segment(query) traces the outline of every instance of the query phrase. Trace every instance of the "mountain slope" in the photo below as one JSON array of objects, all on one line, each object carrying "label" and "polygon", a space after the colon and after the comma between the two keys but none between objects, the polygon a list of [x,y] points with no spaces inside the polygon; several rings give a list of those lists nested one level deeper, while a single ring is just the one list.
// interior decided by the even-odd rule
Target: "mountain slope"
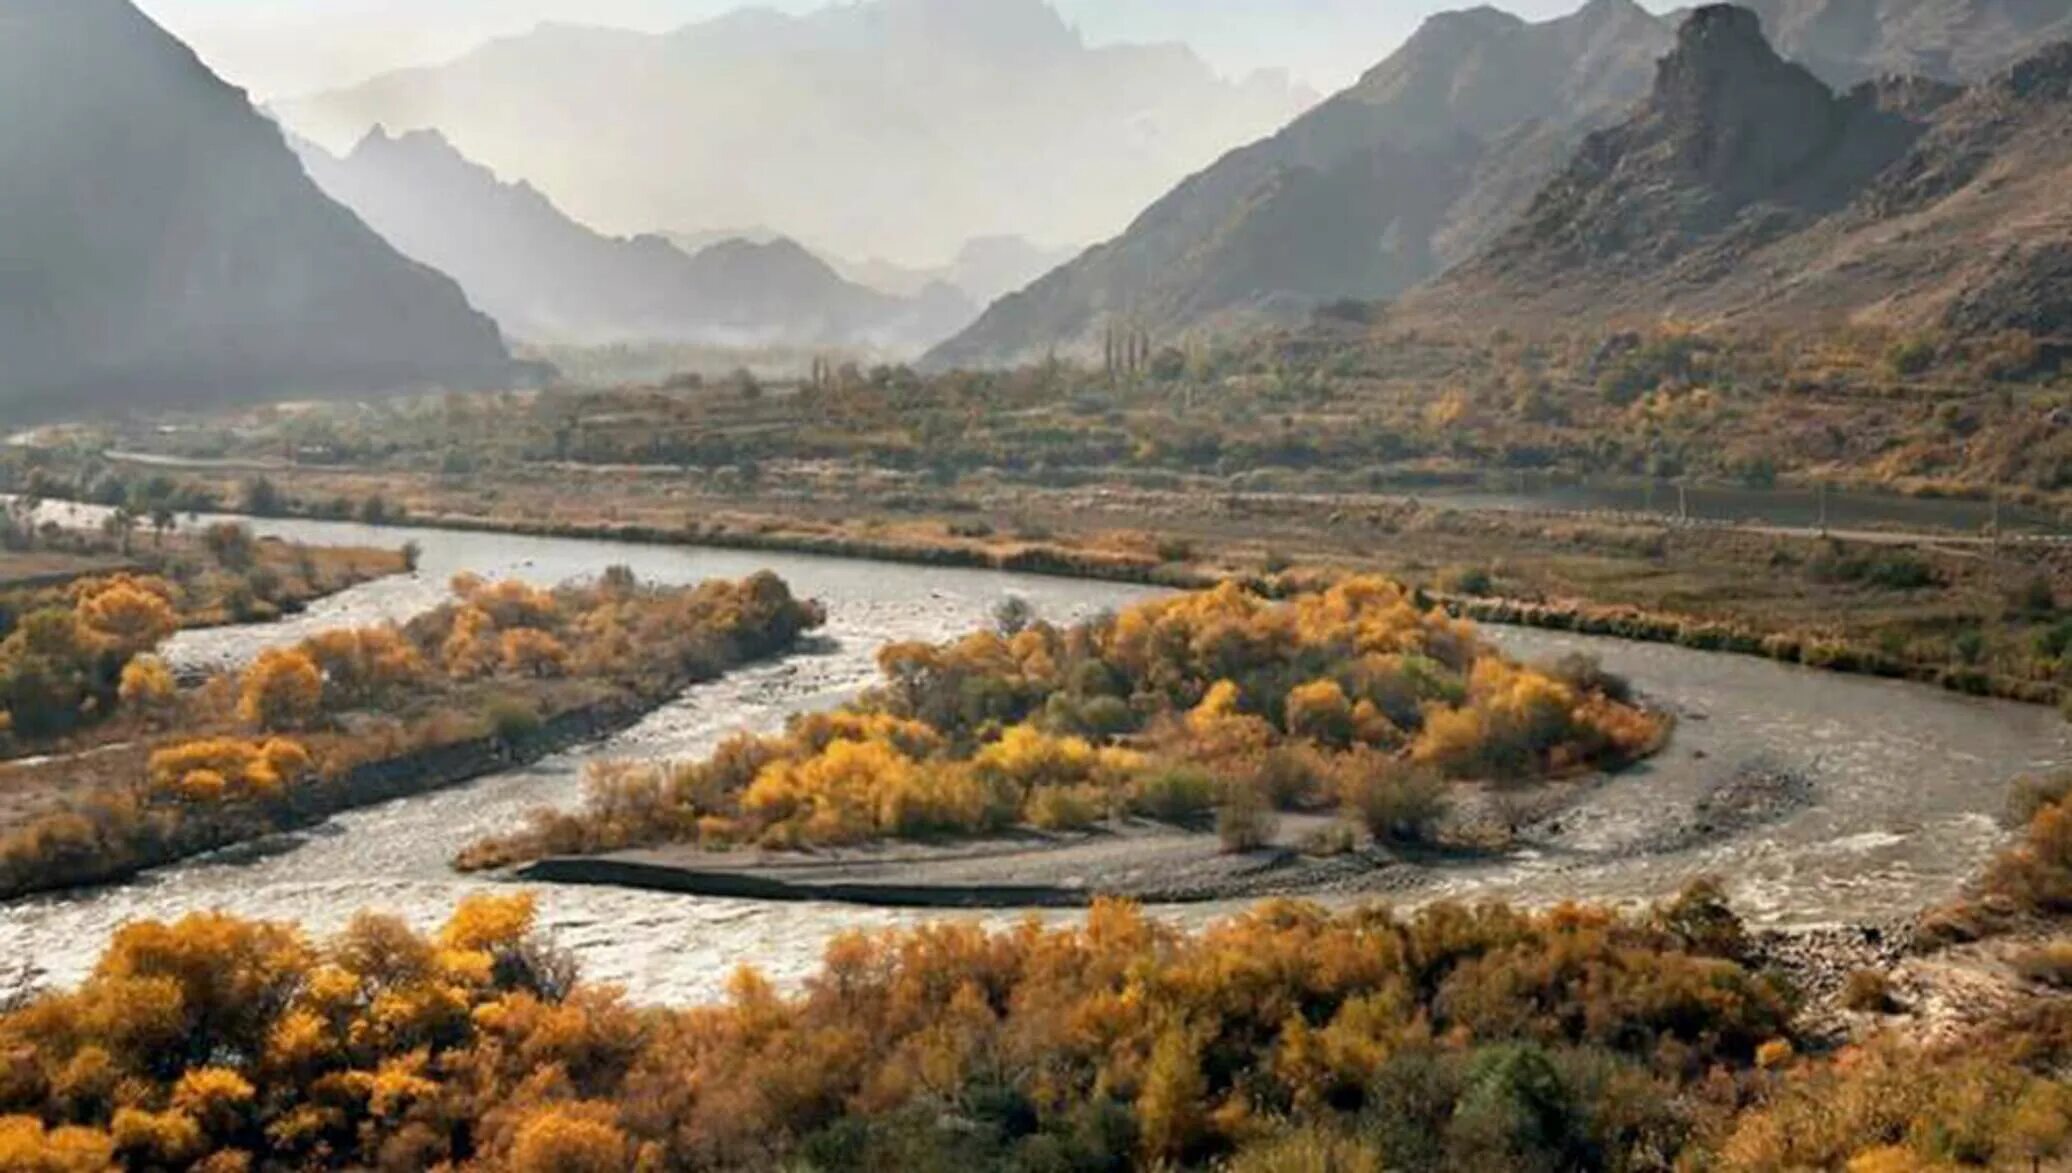
[{"label": "mountain slope", "polygon": [[0,11],[0,213],[0,403],[19,413],[139,400],[379,389],[426,383],[493,383],[509,378],[513,368],[494,323],[472,310],[452,281],[401,256],[311,184],[275,129],[186,49],[123,0],[3,0]]},{"label": "mountain slope", "polygon": [[[1527,210],[1541,186],[1560,173],[1588,133],[1620,121],[1648,91],[1657,58],[1675,45],[1675,27],[1625,0],[1593,0],[1568,18],[1532,26],[1487,8],[1434,17],[1412,40],[1355,86],[1272,138],[1233,153],[1153,206],[1126,233],[991,307],[976,325],[929,356],[936,365],[1002,363],[1062,350],[1092,351],[1110,324],[1134,325],[1169,339],[1191,329],[1285,321],[1336,298],[1391,299],[1469,258]],[[1899,68],[1942,80],[1974,79],[2065,32],[2072,16],[2064,0],[1754,0],[1766,20],[1781,28],[1787,53],[1829,84],[1846,85]]]},{"label": "mountain slope", "polygon": [[1088,350],[1110,324],[1120,322],[1166,335],[1197,325],[1302,312],[1322,300],[1391,298],[1469,253],[1509,219],[1587,130],[1609,122],[1645,92],[1653,60],[1669,44],[1668,30],[1632,0],[1594,0],[1570,17],[1534,25],[1489,7],[1433,17],[1407,44],[1355,84],[1270,138],[1231,153],[1154,204],[1120,236],[994,305],[978,323],[929,357],[937,365],[994,363],[1032,358],[1052,349]]},{"label": "mountain slope", "polygon": [[1760,16],[1770,42],[1788,59],[1803,64],[1830,85],[1842,90],[1882,76],[1916,76],[1948,81],[1981,80],[2001,71],[2050,42],[2072,38],[2072,6],[2056,0],[1747,0],[1743,5]]},{"label": "mountain slope", "polygon": [[1183,47],[1089,46],[1042,0],[871,0],[794,17],[752,8],[664,36],[555,26],[489,45],[451,64],[386,75],[349,90],[279,104],[289,126],[337,150],[376,126],[442,129],[466,154],[504,175],[526,178],[584,223],[624,233],[766,223],[845,256],[883,256],[906,264],[933,263],[973,238],[1015,232],[1046,240],[1084,241],[1111,233],[1136,209],[1220,151],[1282,124],[1309,100],[1282,81],[1225,82]]},{"label": "mountain slope", "polygon": [[1398,325],[1443,328],[1460,322],[1553,330],[1586,321],[1642,323],[1672,317],[1792,326],[1845,322],[1985,331],[2017,327],[2052,338],[2072,333],[2072,211],[2062,195],[2072,181],[2072,44],[2054,45],[1968,90],[1919,81],[1866,84],[1840,96],[1774,55],[1753,12],[1720,4],[1692,14],[1647,103],[1626,123],[1593,137],[1524,219],[1481,256],[1395,307]]},{"label": "mountain slope", "polygon": [[453,275],[476,301],[513,335],[533,342],[587,345],[654,341],[729,345],[873,343],[914,347],[939,339],[970,317],[968,302],[893,298],[845,281],[823,262],[789,241],[722,240],[689,255],[661,237],[610,238],[574,222],[529,183],[508,184],[462,155],[436,131],[418,131],[394,137],[377,128],[342,160],[305,141],[297,144],[311,175],[325,191],[355,211],[401,251]]}]

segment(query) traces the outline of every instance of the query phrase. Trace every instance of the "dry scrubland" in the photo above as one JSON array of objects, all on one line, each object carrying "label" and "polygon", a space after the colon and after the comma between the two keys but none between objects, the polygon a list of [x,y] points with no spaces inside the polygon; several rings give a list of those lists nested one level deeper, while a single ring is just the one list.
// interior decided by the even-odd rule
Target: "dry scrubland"
[{"label": "dry scrubland", "polygon": [[[91,749],[16,762],[0,773],[9,802],[0,814],[0,890],[12,895],[123,878],[147,868],[314,820],[337,810],[457,782],[626,722],[695,683],[744,660],[782,652],[823,619],[816,606],[795,600],[775,576],[675,589],[645,587],[623,571],[610,571],[595,585],[544,591],[513,582],[454,581],[456,600],[399,625],[323,632],[294,647],[265,651],[247,668],[182,687],[149,649],[174,627],[171,584],[160,579],[87,580],[74,608],[32,613],[0,653],[64,663],[68,648],[87,658],[95,673],[80,680],[107,719]],[[9,710],[18,727],[41,695],[16,691]]]},{"label": "dry scrubland", "polygon": [[2063,426],[2072,401],[2059,343],[2009,333],[1984,338],[1837,329],[1802,335],[1665,326],[1636,332],[1469,336],[1408,333],[1365,325],[1358,307],[1336,307],[1306,329],[1156,354],[1139,365],[1106,370],[1059,362],[1004,371],[924,375],[902,367],[831,366],[804,384],[686,378],[661,386],[435,398],[385,404],[256,409],[238,417],[174,417],[175,430],[120,429],[114,445],[188,457],[491,475],[542,463],[706,470],[751,479],[772,462],[797,461],[925,474],[938,486],[992,471],[1035,485],[1199,479],[1229,490],[1345,491],[1442,485],[1494,474],[1654,477],[1733,485],[1824,484],[1920,494],[2072,504],[2072,443]]}]

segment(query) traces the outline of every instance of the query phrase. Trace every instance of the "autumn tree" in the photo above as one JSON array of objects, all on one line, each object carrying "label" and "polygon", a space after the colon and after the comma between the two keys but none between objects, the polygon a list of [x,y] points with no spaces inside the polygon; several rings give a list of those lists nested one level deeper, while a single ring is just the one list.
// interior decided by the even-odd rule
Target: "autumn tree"
[{"label": "autumn tree", "polygon": [[123,668],[118,693],[121,702],[125,707],[147,712],[160,711],[170,705],[177,696],[177,685],[172,673],[163,661],[154,656],[140,656],[129,661]]},{"label": "autumn tree", "polygon": [[88,630],[108,641],[119,655],[127,656],[151,649],[179,628],[178,618],[165,593],[150,589],[143,583],[126,578],[113,581],[83,597],[78,604],[79,619]]},{"label": "autumn tree", "polygon": [[503,632],[500,641],[501,660],[506,670],[518,675],[543,678],[563,675],[567,671],[571,657],[566,647],[550,633],[532,628],[520,627]]},{"label": "autumn tree", "polygon": [[323,701],[323,677],[309,656],[298,650],[269,649],[261,653],[245,673],[241,682],[238,712],[241,719],[264,730],[289,730],[304,727],[318,716]]},{"label": "autumn tree", "polygon": [[1341,747],[1350,741],[1354,732],[1353,707],[1341,686],[1334,680],[1318,680],[1298,687],[1289,693],[1286,704],[1286,723],[1289,734]]}]

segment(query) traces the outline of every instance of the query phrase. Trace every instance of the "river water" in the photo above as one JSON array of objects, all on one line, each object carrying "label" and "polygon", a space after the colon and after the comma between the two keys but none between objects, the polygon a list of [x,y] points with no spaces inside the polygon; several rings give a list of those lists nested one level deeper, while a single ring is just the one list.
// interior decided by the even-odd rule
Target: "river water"
[{"label": "river water", "polygon": [[[1528,830],[1529,848],[1510,859],[1415,871],[1404,899],[1491,895],[1532,902],[1578,897],[1626,901],[1656,898],[1698,875],[1719,875],[1752,921],[1783,927],[1890,917],[1951,895],[2002,840],[1996,820],[2013,777],[2072,760],[2072,728],[2050,710],[1958,697],[1907,684],[1840,677],[1753,659],[1564,634],[1496,628],[1491,636],[1524,659],[1588,650],[1681,718],[1673,746],[1643,769],[1603,782],[1557,820]],[[1016,593],[1049,619],[1068,620],[1146,596],[1140,587],[816,557],[295,521],[253,521],[258,533],[314,543],[422,546],[420,573],[356,587],[285,623],[178,635],[167,652],[179,664],[233,663],[319,627],[407,616],[439,600],[455,571],[555,583],[624,563],[649,580],[675,583],[772,569],[829,608],[827,636],[815,649],[695,688],[616,738],[460,788],[342,815],[321,827],[105,890],[17,902],[0,908],[0,988],[76,981],[122,922],[214,909],[334,930],[362,908],[396,913],[429,928],[468,893],[503,886],[448,871],[456,850],[544,805],[574,805],[587,760],[694,756],[734,729],[776,730],[791,713],[838,703],[871,681],[875,651],[890,641],[947,638],[983,624],[999,599]],[[738,965],[751,964],[784,981],[813,970],[829,937],[842,930],[914,923],[934,915],[814,905],[771,905],[606,889],[537,888],[543,926],[578,956],[590,978],[622,985],[640,1000],[681,1002],[713,997]],[[1749,775],[1794,778],[1788,802],[1764,804],[1759,818],[1724,800]],[[1196,925],[1237,906],[1199,905],[1161,913]],[[1020,914],[988,914],[974,919],[1003,926]]]}]

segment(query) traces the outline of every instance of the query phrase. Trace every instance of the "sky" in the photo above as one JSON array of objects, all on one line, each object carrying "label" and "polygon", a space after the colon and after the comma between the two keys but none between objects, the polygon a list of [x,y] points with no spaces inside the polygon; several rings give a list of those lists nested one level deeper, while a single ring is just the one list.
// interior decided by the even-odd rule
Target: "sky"
[{"label": "sky", "polygon": [[[390,69],[450,59],[493,37],[521,33],[546,20],[661,31],[748,6],[739,0],[138,0],[147,12],[196,48],[216,71],[264,100],[340,87]],[[1095,44],[1122,41],[1184,41],[1223,73],[1238,77],[1260,69],[1286,69],[1321,92],[1335,91],[1386,56],[1432,11],[1471,6],[1478,0],[1052,0]],[[1532,20],[1552,18],[1578,7],[1582,0],[1498,0],[1498,4]],[[759,6],[797,12],[828,6],[826,0],[764,0]]]}]

